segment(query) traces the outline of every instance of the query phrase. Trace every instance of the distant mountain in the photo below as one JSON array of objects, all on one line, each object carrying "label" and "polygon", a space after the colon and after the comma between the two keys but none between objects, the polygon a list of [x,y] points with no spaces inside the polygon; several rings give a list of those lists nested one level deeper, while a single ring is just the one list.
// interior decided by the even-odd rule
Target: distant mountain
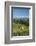
[{"label": "distant mountain", "polygon": [[15,18],[19,18],[17,19],[22,18],[20,19],[25,18],[29,18],[29,16],[14,16],[13,19]]},{"label": "distant mountain", "polygon": [[13,21],[14,23],[18,23],[22,24],[29,25],[29,18],[14,18]]},{"label": "distant mountain", "polygon": [[17,20],[21,21],[19,20],[24,21],[25,20],[26,21],[30,19],[28,18],[13,18],[13,20]]}]

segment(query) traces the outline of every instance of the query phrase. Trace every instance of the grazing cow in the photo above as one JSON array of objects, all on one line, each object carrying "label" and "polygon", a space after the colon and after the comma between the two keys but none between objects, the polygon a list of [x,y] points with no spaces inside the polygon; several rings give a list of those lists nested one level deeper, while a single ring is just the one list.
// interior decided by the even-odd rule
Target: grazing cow
[{"label": "grazing cow", "polygon": [[24,27],[21,28],[24,29]]},{"label": "grazing cow", "polygon": [[21,30],[25,30],[24,29],[23,25],[22,27],[20,27]]}]

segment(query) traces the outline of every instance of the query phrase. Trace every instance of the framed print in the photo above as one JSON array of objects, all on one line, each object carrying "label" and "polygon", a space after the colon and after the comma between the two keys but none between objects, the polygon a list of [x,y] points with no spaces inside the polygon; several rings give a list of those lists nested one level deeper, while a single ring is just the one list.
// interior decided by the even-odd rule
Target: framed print
[{"label": "framed print", "polygon": [[30,42],[34,42],[35,40],[35,3],[31,3],[19,2],[14,2],[6,1],[5,4],[5,43],[9,44],[16,43],[21,43]]}]

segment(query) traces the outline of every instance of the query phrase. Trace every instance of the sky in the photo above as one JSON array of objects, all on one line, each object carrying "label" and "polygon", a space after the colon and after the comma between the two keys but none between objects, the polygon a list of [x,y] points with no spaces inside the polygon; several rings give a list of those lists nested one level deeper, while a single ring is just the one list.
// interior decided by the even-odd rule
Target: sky
[{"label": "sky", "polygon": [[19,18],[22,18],[29,17],[29,9],[31,8],[27,8],[23,7],[25,8],[13,7],[13,18],[17,18],[15,17]]}]

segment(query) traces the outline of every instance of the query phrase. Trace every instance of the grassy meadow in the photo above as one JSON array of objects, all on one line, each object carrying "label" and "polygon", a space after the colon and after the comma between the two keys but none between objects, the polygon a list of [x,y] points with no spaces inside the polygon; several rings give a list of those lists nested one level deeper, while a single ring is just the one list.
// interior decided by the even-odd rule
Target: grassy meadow
[{"label": "grassy meadow", "polygon": [[13,36],[25,36],[29,35],[29,18],[14,18],[13,21],[13,32],[11,32]]}]

